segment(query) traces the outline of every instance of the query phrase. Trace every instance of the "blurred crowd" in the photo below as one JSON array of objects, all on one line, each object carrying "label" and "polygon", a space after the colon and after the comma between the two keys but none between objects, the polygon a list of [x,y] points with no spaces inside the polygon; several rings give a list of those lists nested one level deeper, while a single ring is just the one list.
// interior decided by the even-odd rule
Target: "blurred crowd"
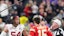
[{"label": "blurred crowd", "polygon": [[[12,23],[11,19],[14,18],[12,17],[18,15],[20,18],[20,24],[25,24],[31,23],[32,24],[31,22],[34,22],[32,21],[33,19],[34,14],[35,15],[39,15],[43,17],[46,22],[48,26],[53,25],[51,23],[53,22],[50,20],[56,19],[56,18],[62,21],[62,27],[64,31],[64,0],[0,0],[0,28],[2,25],[2,27],[6,24],[11,24]],[[0,31],[1,33],[1,29]],[[25,25],[25,26],[26,26],[27,25]]]},{"label": "blurred crowd", "polygon": [[[26,16],[29,20],[29,22],[33,22],[32,19],[34,15],[42,15],[40,16],[44,17],[44,19],[48,22],[46,23],[50,23],[50,22],[53,18],[57,18],[62,19],[64,16],[64,12],[63,14],[64,10],[64,1],[62,0],[0,0],[0,17],[4,19],[2,20],[7,23],[10,23],[10,19],[12,19],[12,17],[16,15],[21,16],[19,17]],[[6,20],[5,21],[5,19],[6,19]]]}]

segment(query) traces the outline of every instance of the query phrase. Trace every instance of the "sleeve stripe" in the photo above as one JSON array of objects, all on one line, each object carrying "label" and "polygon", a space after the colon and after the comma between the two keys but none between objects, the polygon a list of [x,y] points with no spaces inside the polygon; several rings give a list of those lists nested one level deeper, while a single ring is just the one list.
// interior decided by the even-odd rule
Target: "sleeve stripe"
[{"label": "sleeve stripe", "polygon": [[30,29],[30,31],[34,31],[35,33],[35,29]]}]

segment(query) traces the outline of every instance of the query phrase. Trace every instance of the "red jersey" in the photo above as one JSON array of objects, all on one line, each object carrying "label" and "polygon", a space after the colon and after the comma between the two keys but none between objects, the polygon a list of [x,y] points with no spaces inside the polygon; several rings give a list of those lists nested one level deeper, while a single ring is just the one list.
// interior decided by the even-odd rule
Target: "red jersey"
[{"label": "red jersey", "polygon": [[30,34],[28,35],[33,36],[52,36],[52,34],[49,30],[47,26],[33,26],[30,30]]}]

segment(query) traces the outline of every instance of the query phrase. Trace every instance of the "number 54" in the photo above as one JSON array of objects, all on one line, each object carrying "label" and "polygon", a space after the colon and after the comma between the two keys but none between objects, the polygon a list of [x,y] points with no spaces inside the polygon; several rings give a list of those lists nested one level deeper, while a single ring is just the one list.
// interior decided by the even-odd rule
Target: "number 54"
[{"label": "number 54", "polygon": [[20,36],[20,32],[19,31],[17,35],[16,32],[11,32],[11,35],[14,36]]}]

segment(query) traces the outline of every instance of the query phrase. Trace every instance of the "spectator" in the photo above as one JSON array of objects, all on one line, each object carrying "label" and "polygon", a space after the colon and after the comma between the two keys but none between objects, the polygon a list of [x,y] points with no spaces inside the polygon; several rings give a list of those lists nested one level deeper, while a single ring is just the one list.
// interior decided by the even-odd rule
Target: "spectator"
[{"label": "spectator", "polygon": [[8,4],[9,0],[5,0],[5,3]]},{"label": "spectator", "polygon": [[64,11],[62,10],[59,11],[61,12],[57,15],[57,19],[58,18],[62,19],[64,16]]},{"label": "spectator", "polygon": [[22,2],[20,2],[20,10],[21,8],[20,13],[20,17],[22,12],[23,14],[23,11],[24,7]]},{"label": "spectator", "polygon": [[0,20],[0,33],[1,33],[5,25],[5,24],[2,19],[1,17]]},{"label": "spectator", "polygon": [[44,9],[45,2],[42,2],[39,7],[39,9]]},{"label": "spectator", "polygon": [[[7,10],[8,7],[7,4],[4,3],[4,1],[2,0],[0,1],[0,12],[1,14],[0,15],[1,15],[1,17],[4,17],[7,16],[9,14],[8,9]],[[5,8],[6,10],[4,10]],[[4,11],[3,10],[4,10]]]},{"label": "spectator", "polygon": [[62,27],[61,29],[60,26],[62,25],[60,20],[58,19],[54,19],[56,20],[53,20],[50,30],[51,29],[53,33],[53,36],[64,36],[63,33]]},{"label": "spectator", "polygon": [[51,7],[48,7],[50,8],[46,8],[48,9],[47,12],[47,19],[46,19],[49,24],[51,20],[54,16],[55,18],[55,13],[53,12]]},{"label": "spectator", "polygon": [[62,1],[60,6],[60,10],[64,10],[64,2]]},{"label": "spectator", "polygon": [[52,11],[56,13],[56,16],[59,12],[59,11],[58,8],[57,10],[58,6],[59,5],[55,4],[54,0],[51,4],[52,10]]},{"label": "spectator", "polygon": [[10,14],[12,10],[13,10],[11,6],[12,6],[12,4],[9,0],[8,2],[8,6],[11,8],[9,8],[9,12]]},{"label": "spectator", "polygon": [[18,14],[17,10],[12,10],[9,14],[10,16],[14,16],[18,15]]},{"label": "spectator", "polygon": [[30,0],[19,0],[23,3],[23,7],[27,6],[26,5],[29,1]]},{"label": "spectator", "polygon": [[6,25],[7,24],[11,24],[12,23],[11,18],[12,20],[13,16],[17,16],[18,15],[17,10],[11,10],[11,11],[7,17]]},{"label": "spectator", "polygon": [[36,2],[36,0],[32,6],[32,12],[35,16],[38,12],[38,7]]},{"label": "spectator", "polygon": [[42,2],[39,7],[39,12],[41,16],[43,16],[45,11],[45,2]]},{"label": "spectator", "polygon": [[[3,17],[7,16],[9,13],[7,8],[8,8],[7,4],[4,3],[4,0],[1,0],[0,3],[0,14],[1,12],[0,16]],[[5,9],[7,10],[4,10]]]},{"label": "spectator", "polygon": [[57,13],[60,11],[62,2],[61,0],[58,0],[57,9],[56,8]]},{"label": "spectator", "polygon": [[28,1],[29,4],[33,4],[33,1],[31,0]]},{"label": "spectator", "polygon": [[24,14],[25,12],[26,16],[29,16],[30,13],[32,13],[31,4],[28,3],[25,7],[24,10]]},{"label": "spectator", "polygon": [[28,3],[25,7],[24,9],[24,13],[25,13],[27,17],[29,17],[30,22],[32,22],[33,13],[32,12],[32,8],[31,10],[32,3]]},{"label": "spectator", "polygon": [[39,9],[39,12],[41,16],[44,16],[44,9]]},{"label": "spectator", "polygon": [[21,7],[19,1],[15,0],[14,2],[14,6],[13,4],[12,9],[16,10],[18,14],[19,17],[21,15],[19,14],[23,11],[21,11]]},{"label": "spectator", "polygon": [[[9,13],[7,8],[8,8],[7,4],[4,3],[4,0],[0,0],[0,17],[2,17],[5,22],[7,21],[7,17]],[[5,19],[6,19],[6,20],[5,21]]]}]

